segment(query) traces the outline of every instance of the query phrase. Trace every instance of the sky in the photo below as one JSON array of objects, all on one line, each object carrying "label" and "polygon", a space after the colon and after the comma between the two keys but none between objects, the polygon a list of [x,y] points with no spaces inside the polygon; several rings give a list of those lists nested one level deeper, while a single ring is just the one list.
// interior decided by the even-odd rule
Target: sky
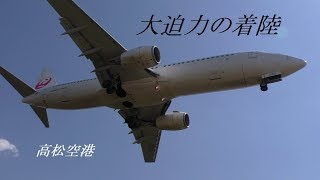
[{"label": "sky", "polygon": [[[282,82],[270,84],[268,92],[261,92],[258,86],[242,89],[181,97],[173,100],[168,112],[176,110],[189,113],[191,123],[189,128],[183,131],[163,132],[156,163],[152,164],[144,163],[140,146],[131,144],[134,140],[133,135],[128,135],[129,129],[117,112],[107,107],[74,111],[48,110],[51,128],[45,128],[30,107],[21,103],[21,97],[4,79],[0,77],[0,179],[13,180],[23,179],[46,180],[63,179],[154,179],[172,179],[261,180],[318,180],[320,176],[320,122],[318,116],[320,86],[318,82],[319,62],[319,25],[317,21],[320,16],[319,8],[320,2],[316,0],[304,1],[275,0],[263,1],[244,0],[240,1],[225,0],[221,1],[204,0],[194,1],[149,1],[145,0],[133,1],[122,0],[111,2],[100,0],[89,1],[77,0],[78,4],[94,19],[124,46],[129,49],[144,45],[157,45],[161,52],[161,63],[165,64],[198,58],[237,52],[258,51],[285,54],[309,61],[307,66],[302,70],[286,78]],[[0,32],[0,65],[4,67],[31,86],[35,85],[42,68],[50,68],[58,82],[62,83],[95,77],[92,63],[83,57],[79,58],[80,51],[69,37],[59,35],[64,31],[58,22],[59,16],[45,0],[35,1],[2,0],[0,8],[1,25]],[[236,21],[245,14],[249,15],[253,14],[260,18],[264,15],[277,15],[282,17],[282,22],[277,35],[262,35],[256,36],[253,30],[250,35],[238,36],[230,30],[224,33],[211,32],[208,28],[203,35],[192,34],[179,36],[155,35],[149,30],[137,36],[147,25],[141,21],[149,20],[152,15],[166,23],[169,16],[174,17],[181,15],[185,18],[186,30],[194,25],[191,20],[198,19],[201,14],[211,22],[222,17],[227,17],[233,20],[233,31],[236,27]],[[36,157],[39,146],[45,144],[76,145],[93,144],[97,147],[92,157],[82,158],[52,157]],[[155,26],[160,33],[166,27],[162,24]]]}]

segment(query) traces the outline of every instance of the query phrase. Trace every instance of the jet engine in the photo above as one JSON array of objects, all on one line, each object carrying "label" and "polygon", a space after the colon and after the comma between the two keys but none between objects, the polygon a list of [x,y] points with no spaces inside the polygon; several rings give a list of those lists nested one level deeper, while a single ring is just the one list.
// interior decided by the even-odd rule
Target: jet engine
[{"label": "jet engine", "polygon": [[175,112],[161,116],[156,119],[156,126],[158,129],[165,130],[182,130],[188,128],[190,123],[188,114],[183,112]]},{"label": "jet engine", "polygon": [[125,67],[126,66],[133,67],[131,66],[142,68],[144,69],[152,67],[160,63],[160,52],[158,47],[154,46],[143,46],[124,52],[120,57],[120,59],[121,65]]}]

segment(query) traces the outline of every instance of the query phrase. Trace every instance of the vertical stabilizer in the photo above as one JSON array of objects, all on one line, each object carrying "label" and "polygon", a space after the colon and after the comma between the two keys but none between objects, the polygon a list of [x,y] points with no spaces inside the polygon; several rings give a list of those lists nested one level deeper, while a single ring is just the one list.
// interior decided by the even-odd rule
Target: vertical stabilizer
[{"label": "vertical stabilizer", "polygon": [[37,91],[42,89],[56,85],[56,82],[52,74],[48,69],[44,69],[41,74],[39,79],[35,87],[35,91],[36,89]]}]

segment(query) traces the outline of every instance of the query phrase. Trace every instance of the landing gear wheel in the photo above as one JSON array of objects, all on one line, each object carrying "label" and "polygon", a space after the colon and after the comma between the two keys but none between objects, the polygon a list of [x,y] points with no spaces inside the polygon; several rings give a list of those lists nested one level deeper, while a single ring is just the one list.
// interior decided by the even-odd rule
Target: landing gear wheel
[{"label": "landing gear wheel", "polygon": [[264,92],[268,90],[268,86],[266,85],[260,85],[260,87],[261,91],[265,91]]},{"label": "landing gear wheel", "polygon": [[116,92],[117,96],[118,96],[122,98],[126,97],[127,95],[127,93],[122,89],[121,85],[118,85]]},{"label": "landing gear wheel", "polygon": [[113,86],[111,81],[109,80],[105,81],[104,81],[102,85],[102,87],[106,89],[106,93],[109,94],[113,94],[115,91],[116,90],[114,86]]},{"label": "landing gear wheel", "polygon": [[102,87],[107,89],[108,88],[111,86],[111,81],[109,80],[107,80],[103,82]]},{"label": "landing gear wheel", "polygon": [[106,89],[106,92],[109,94],[113,94],[115,92],[115,88],[114,87],[110,87]]},{"label": "landing gear wheel", "polygon": [[122,103],[125,107],[130,108],[134,107],[133,106],[133,103],[129,102],[130,101],[126,101]]}]

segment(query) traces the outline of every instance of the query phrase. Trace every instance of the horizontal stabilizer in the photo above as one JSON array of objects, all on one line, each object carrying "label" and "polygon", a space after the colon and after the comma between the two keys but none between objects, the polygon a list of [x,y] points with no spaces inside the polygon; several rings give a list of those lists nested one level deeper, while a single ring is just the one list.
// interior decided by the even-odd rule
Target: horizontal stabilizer
[{"label": "horizontal stabilizer", "polygon": [[46,109],[44,108],[42,108],[34,106],[31,105],[31,107],[40,119],[46,128],[49,128],[49,123]]},{"label": "horizontal stabilizer", "polygon": [[35,90],[13,75],[9,72],[0,66],[0,74],[16,89],[19,93],[20,94],[24,97],[26,97],[36,92]]},{"label": "horizontal stabilizer", "polygon": [[[26,97],[35,93],[36,91],[32,88],[19,79],[9,72],[0,66],[0,73],[23,97]],[[31,106],[31,107],[40,119],[44,125],[44,126],[48,128],[49,126],[48,118],[46,109],[34,106]]]}]

